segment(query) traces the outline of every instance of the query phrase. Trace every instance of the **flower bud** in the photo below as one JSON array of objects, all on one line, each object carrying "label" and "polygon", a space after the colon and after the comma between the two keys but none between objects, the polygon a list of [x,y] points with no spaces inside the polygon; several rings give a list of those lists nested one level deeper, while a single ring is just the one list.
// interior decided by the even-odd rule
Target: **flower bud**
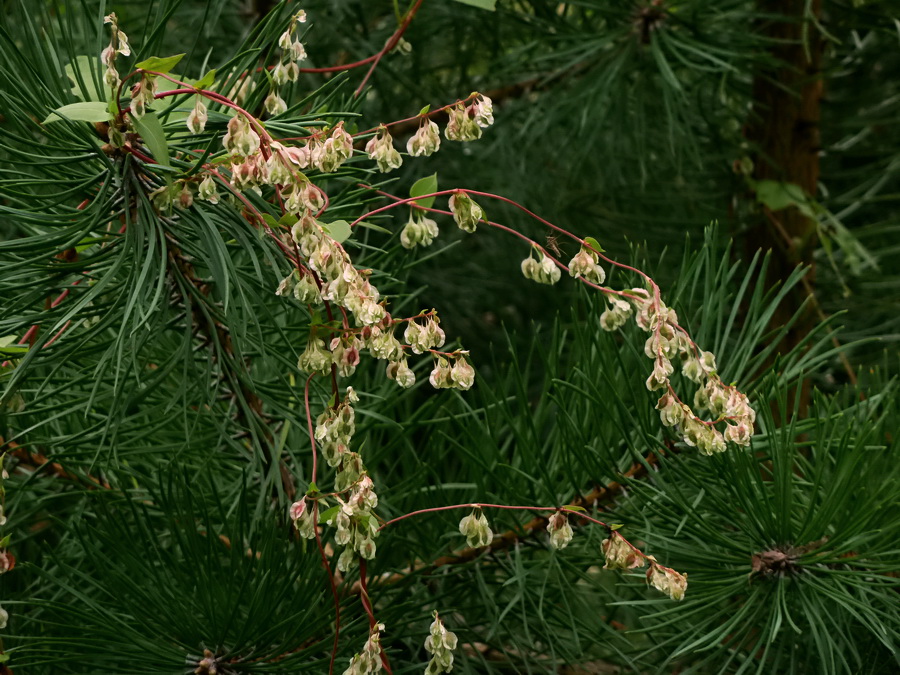
[{"label": "flower bud", "polygon": [[184,209],[190,208],[193,204],[193,196],[189,187],[187,183],[184,183],[181,191],[180,191],[177,205],[181,208]]}]

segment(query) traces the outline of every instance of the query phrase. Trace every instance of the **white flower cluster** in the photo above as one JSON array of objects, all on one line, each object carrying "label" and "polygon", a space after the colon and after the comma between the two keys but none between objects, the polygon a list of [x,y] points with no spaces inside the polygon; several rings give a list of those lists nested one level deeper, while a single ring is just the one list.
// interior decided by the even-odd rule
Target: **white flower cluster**
[{"label": "white flower cluster", "polygon": [[493,539],[493,533],[484,514],[480,510],[476,510],[471,514],[462,518],[459,525],[459,529],[460,533],[467,537],[467,545],[471,548],[478,548],[490,545]]},{"label": "white flower cluster", "polygon": [[569,274],[574,278],[582,277],[589,282],[598,285],[603,284],[606,278],[605,270],[599,265],[599,257],[597,253],[586,246],[582,246],[578,253],[573,257],[569,263]]},{"label": "white flower cluster", "polygon": [[536,251],[541,255],[540,261],[531,256],[523,260],[521,264],[521,269],[525,278],[539,283],[550,285],[557,283],[561,277],[561,271],[557,264],[540,248],[532,247],[532,253]]},{"label": "white flower cluster", "polygon": [[353,656],[350,662],[350,666],[344,671],[343,675],[366,675],[381,671],[383,667],[381,657],[380,632],[384,631],[385,627],[383,623],[377,623],[372,629],[362,652]]},{"label": "white flower cluster", "polygon": [[482,129],[486,128],[494,122],[492,102],[489,97],[477,93],[472,96],[472,102],[468,106],[461,101],[450,109],[448,125],[445,129],[445,136],[448,140],[465,142],[479,139],[482,134]]},{"label": "white flower cluster", "polygon": [[288,29],[280,36],[278,45],[282,53],[279,62],[271,72],[272,81],[274,85],[264,102],[265,109],[272,118],[287,111],[287,104],[279,94],[279,88],[290,82],[295,82],[299,77],[299,68],[298,63],[306,59],[307,55],[304,45],[296,38],[297,24],[306,22],[306,11],[300,10],[291,17]]},{"label": "white flower cluster", "polygon": [[[685,443],[697,447],[702,454],[708,455],[726,450],[726,440],[744,446],[749,445],[756,415],[746,396],[735,388],[724,384],[717,374],[714,355],[709,352],[700,352],[679,324],[676,312],[664,304],[658,297],[641,288],[626,290],[627,299],[618,296],[608,300],[608,308],[601,314],[600,323],[604,330],[610,331],[621,327],[633,313],[638,326],[650,334],[644,345],[645,356],[653,360],[654,366],[645,384],[650,391],[663,390],[657,405],[664,426],[677,427]],[[682,375],[701,385],[694,398],[694,407],[708,409],[713,419],[709,422],[702,421],[690,407],[679,399],[673,389],[670,379],[675,370],[672,359],[680,360]],[[724,434],[714,425],[721,422],[727,423]]]},{"label": "white flower cluster", "polygon": [[424,646],[427,652],[433,655],[425,671],[425,675],[437,675],[441,673],[448,673],[452,670],[454,657],[451,651],[456,648],[458,640],[456,634],[447,630],[436,611],[433,614],[434,620],[430,627],[430,634],[425,640]]},{"label": "white flower cluster", "polygon": [[119,29],[117,16],[114,12],[104,17],[104,24],[111,24],[111,31],[110,42],[108,46],[101,51],[101,62],[106,66],[106,70],[104,74],[104,82],[109,88],[114,89],[118,87],[120,83],[120,79],[115,64],[117,53],[127,57],[131,54],[130,46],[126,34]]},{"label": "white flower cluster", "polygon": [[431,245],[434,239],[439,233],[437,222],[434,220],[425,216],[424,212],[415,209],[411,209],[409,221],[401,232],[400,237],[401,245],[407,249],[411,249],[417,246],[425,247]]}]

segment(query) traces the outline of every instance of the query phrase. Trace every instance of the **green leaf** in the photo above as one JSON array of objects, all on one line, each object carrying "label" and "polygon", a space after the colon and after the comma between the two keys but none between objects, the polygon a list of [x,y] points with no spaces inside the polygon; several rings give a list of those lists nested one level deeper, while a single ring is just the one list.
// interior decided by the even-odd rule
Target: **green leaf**
[{"label": "green leaf", "polygon": [[568,505],[563,507],[562,506],[563,510],[577,512],[582,513],[586,513],[587,511],[586,509],[580,506],[574,505]]},{"label": "green leaf", "polygon": [[611,531],[615,531],[620,529],[625,526],[624,525],[623,523],[615,523],[608,525],[608,529]]},{"label": "green leaf", "polygon": [[135,68],[147,71],[154,71],[158,73],[167,73],[178,64],[185,54],[183,53],[178,55],[167,57],[151,57],[135,65]]},{"label": "green leaf", "polygon": [[756,200],[773,211],[778,211],[794,205],[806,216],[814,220],[815,214],[803,189],[798,184],[769,180],[755,181]]},{"label": "green leaf", "polygon": [[278,221],[270,214],[266,213],[263,213],[262,216],[265,222],[273,229],[278,229],[279,225]]},{"label": "green leaf", "polygon": [[[410,190],[410,197],[416,197],[436,192],[438,188],[437,173],[431,175],[420,179],[414,183]],[[425,199],[415,201],[415,203],[426,208],[430,208],[435,201],[435,197],[430,197]]]},{"label": "green leaf", "polygon": [[338,512],[341,507],[339,505],[330,508],[320,514],[319,520],[319,524],[326,524],[328,520],[334,517]]},{"label": "green leaf", "polygon": [[65,119],[76,121],[82,121],[94,123],[108,121],[112,119],[112,115],[108,112],[106,102],[83,102],[65,105],[57,109],[50,113],[43,123]]},{"label": "green leaf", "polygon": [[605,250],[594,237],[585,237],[584,242],[598,253],[605,253]]},{"label": "green leaf", "polygon": [[349,223],[344,220],[339,220],[328,224],[320,223],[320,224],[329,236],[339,243],[342,243],[348,239],[351,233],[351,229]]},{"label": "green leaf", "polygon": [[64,69],[67,76],[72,83],[71,92],[83,101],[97,101],[105,98],[97,88],[92,73],[92,66],[93,60],[90,56],[84,55],[74,57],[73,61],[66,65]]},{"label": "green leaf", "polygon": [[431,108],[431,107],[430,103],[421,109],[419,113],[420,116],[425,115],[429,112]]},{"label": "green leaf", "polygon": [[201,78],[194,83],[194,86],[198,89],[208,89],[214,84],[216,71],[217,70],[213,69],[208,72]]},{"label": "green leaf", "polygon": [[159,163],[167,167],[171,167],[171,161],[169,156],[168,145],[160,120],[153,112],[147,112],[141,119],[133,118],[133,122],[136,129],[143,139],[154,158]]},{"label": "green leaf", "polygon": [[296,215],[289,213],[285,213],[277,222],[277,227],[284,227],[291,228],[299,219]]},{"label": "green leaf", "polygon": [[319,492],[319,488],[315,482],[310,482],[308,489],[305,496],[312,496]]},{"label": "green leaf", "polygon": [[11,539],[11,534],[7,534],[1,539],[0,540],[0,548],[6,548],[9,546]]},{"label": "green leaf", "polygon": [[17,335],[8,335],[0,337],[0,349],[14,344],[17,338]]},{"label": "green leaf", "polygon": [[392,234],[392,231],[388,229],[378,225],[369,223],[365,221],[360,221],[362,222],[357,223],[356,227],[360,227],[370,229],[387,234]]},{"label": "green leaf", "polygon": [[475,7],[489,11],[495,11],[496,7],[496,0],[455,0],[457,2]]}]

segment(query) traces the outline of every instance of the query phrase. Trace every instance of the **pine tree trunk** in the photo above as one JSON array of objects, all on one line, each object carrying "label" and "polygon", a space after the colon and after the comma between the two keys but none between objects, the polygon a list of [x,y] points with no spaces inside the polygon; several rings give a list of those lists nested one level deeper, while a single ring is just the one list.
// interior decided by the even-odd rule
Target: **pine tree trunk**
[{"label": "pine tree trunk", "polygon": [[[821,70],[823,40],[813,19],[820,20],[822,0],[757,0],[758,12],[771,18],[762,19],[757,31],[770,42],[769,51],[773,63],[758,70],[754,77],[752,110],[745,134],[755,147],[754,178],[797,184],[807,195],[816,196],[819,173],[820,129],[820,105],[823,89]],[[748,239],[748,249],[772,249],[772,256],[767,282],[770,286],[786,279],[798,265],[810,267],[805,284],[799,285],[779,308],[773,319],[773,328],[783,325],[796,313],[812,291],[815,280],[814,253],[817,242],[816,222],[793,207],[773,212],[764,206],[762,217],[752,230]],[[788,351],[797,345],[817,322],[810,302],[781,345],[781,351]],[[805,385],[800,408],[805,409],[809,388]]]}]

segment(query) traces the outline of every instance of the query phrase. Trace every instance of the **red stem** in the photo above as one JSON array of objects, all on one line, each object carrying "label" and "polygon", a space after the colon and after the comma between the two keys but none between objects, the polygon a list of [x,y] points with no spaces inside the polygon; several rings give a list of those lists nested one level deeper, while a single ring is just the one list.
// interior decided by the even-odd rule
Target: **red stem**
[{"label": "red stem", "polygon": [[[340,602],[336,582],[325,553],[318,527],[314,527],[315,537],[322,564],[328,575],[335,607],[335,635],[330,660],[328,675],[333,675],[335,661],[339,645],[340,625]],[[314,502],[313,509],[313,516],[314,522],[318,522],[318,502]]]},{"label": "red stem", "polygon": [[307,379],[304,390],[304,401],[306,414],[308,425],[308,430],[312,451],[312,465],[311,482],[315,484],[317,473],[317,449],[310,407],[309,396],[309,392],[310,382],[316,373],[311,373]]},{"label": "red stem", "polygon": [[[374,614],[368,592],[367,581],[367,560],[361,557],[359,562],[360,576],[360,590],[361,588],[360,598],[369,620],[370,628],[370,632],[374,630],[377,623]],[[392,675],[392,671],[386,653],[382,647],[380,654],[383,667],[388,674]]]}]

